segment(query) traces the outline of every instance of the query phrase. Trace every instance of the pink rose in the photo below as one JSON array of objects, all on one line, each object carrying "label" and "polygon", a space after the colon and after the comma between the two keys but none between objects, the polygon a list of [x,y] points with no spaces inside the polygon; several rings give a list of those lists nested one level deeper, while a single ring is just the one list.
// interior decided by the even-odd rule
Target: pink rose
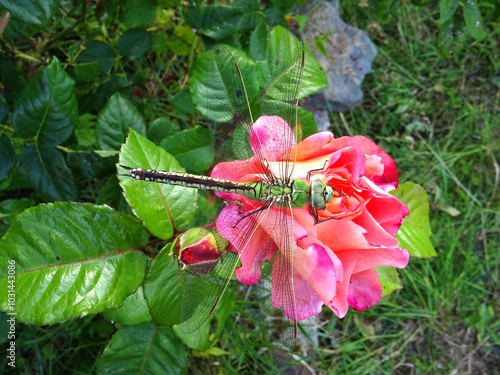
[{"label": "pink rose", "polygon": [[[404,218],[408,213],[408,207],[388,193],[397,187],[398,175],[394,161],[373,142],[364,136],[334,138],[330,132],[322,132],[309,137],[297,145],[293,142],[291,152],[287,155],[280,154],[285,139],[294,139],[291,129],[281,118],[274,116],[261,116],[252,127],[250,137],[253,153],[265,152],[270,162],[263,166],[255,156],[245,161],[238,160],[216,165],[211,177],[242,182],[263,180],[259,175],[266,167],[278,176],[282,172],[285,160],[293,160],[296,152],[296,162],[292,178],[307,181],[307,173],[312,170],[320,170],[312,174],[312,179],[321,179],[334,189],[333,199],[326,205],[326,209],[318,211],[319,224],[315,222],[307,206],[293,209],[293,280],[297,319],[302,320],[319,313],[324,303],[340,317],[345,316],[349,306],[359,311],[365,310],[376,303],[381,298],[382,288],[375,267],[388,265],[402,268],[407,265],[409,255],[406,249],[401,249],[395,236]],[[262,262],[272,260],[278,249],[277,243],[282,243],[283,228],[275,228],[281,209],[273,206],[256,229],[241,255],[241,266],[236,271],[236,277],[244,284],[254,284],[260,279]],[[238,221],[256,205],[251,199],[232,193],[216,193],[223,199],[234,202],[239,201],[224,208],[217,221],[217,231],[228,240],[233,251],[239,247],[237,234],[253,217]],[[272,270],[273,281],[272,301],[275,308],[284,306],[284,313],[292,320],[295,315],[285,283],[276,282],[279,275],[289,276],[284,271],[287,264],[286,254],[281,252],[275,259]]]}]

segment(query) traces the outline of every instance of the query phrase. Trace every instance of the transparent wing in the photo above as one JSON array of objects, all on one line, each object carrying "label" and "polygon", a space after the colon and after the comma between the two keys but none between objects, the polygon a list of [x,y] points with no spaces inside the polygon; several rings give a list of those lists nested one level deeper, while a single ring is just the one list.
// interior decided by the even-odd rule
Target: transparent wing
[{"label": "transparent wing", "polygon": [[[297,130],[297,106],[303,67],[303,44],[298,32],[286,31],[281,38],[277,48],[271,52],[269,73],[266,82],[266,88],[261,95],[263,115],[280,117],[288,124],[274,129],[272,137],[281,141],[271,145],[276,150],[269,150],[269,146],[252,150],[249,140],[253,120],[249,102],[240,70],[229,50],[223,46],[216,46],[211,51],[207,81],[209,117],[219,119],[213,129],[217,158],[219,162],[239,160],[239,163],[219,164],[218,168],[227,176],[238,176],[241,183],[241,176],[252,176],[268,183],[275,183],[277,178],[290,181],[294,163],[290,158],[290,152],[295,144],[295,134]],[[282,307],[281,312],[268,319],[264,324],[280,330],[279,336],[270,331],[271,339],[284,353],[292,353],[296,331],[296,305],[293,286],[293,264],[292,247],[294,239],[290,205],[275,206],[277,197],[269,197],[267,201],[257,202],[235,195],[234,199],[228,202],[218,218],[217,229],[231,244],[223,251],[217,266],[209,274],[201,276],[183,275],[184,291],[181,311],[181,327],[184,332],[190,332],[200,327],[210,315],[224,292],[243,252],[264,249],[269,253],[269,237],[274,240],[272,246],[280,250],[272,274],[274,289],[281,291],[266,302],[276,307]],[[276,160],[276,155],[280,155],[279,170],[270,170],[270,163]]]}]

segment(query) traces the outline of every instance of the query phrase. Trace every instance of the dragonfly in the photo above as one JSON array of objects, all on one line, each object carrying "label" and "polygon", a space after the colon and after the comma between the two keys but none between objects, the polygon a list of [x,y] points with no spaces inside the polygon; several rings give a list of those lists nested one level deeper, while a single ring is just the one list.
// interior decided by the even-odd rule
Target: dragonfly
[{"label": "dragonfly", "polygon": [[[195,331],[210,317],[225,291],[243,253],[251,248],[275,247],[280,255],[278,271],[272,273],[272,284],[282,292],[265,302],[268,306],[279,307],[278,313],[267,317],[270,335],[275,327],[280,327],[280,338],[271,340],[282,354],[289,355],[293,352],[297,330],[297,303],[294,290],[293,264],[294,232],[293,209],[306,207],[318,223],[318,210],[323,210],[334,194],[334,189],[321,180],[312,178],[315,171],[308,173],[306,181],[292,178],[296,157],[294,148],[298,133],[298,102],[304,67],[304,45],[299,31],[293,28],[285,31],[276,47],[270,53],[268,73],[263,91],[257,98],[261,105],[261,114],[282,122],[281,126],[273,127],[272,138],[277,142],[267,139],[266,144],[271,145],[271,149],[257,146],[265,142],[259,132],[252,129],[254,120],[248,95],[240,68],[230,51],[223,45],[216,45],[210,52],[206,81],[208,117],[217,119],[212,128],[216,149],[217,168],[225,175],[232,175],[249,168],[257,179],[244,182],[183,173],[120,166],[128,171],[125,175],[134,179],[207,190],[230,195],[217,220],[217,226],[229,242],[228,246],[220,250],[220,256],[198,272],[189,272],[189,266],[183,274],[183,296],[181,304],[181,328],[186,334]],[[276,243],[269,243],[269,237]],[[251,143],[258,145],[252,148]]]}]

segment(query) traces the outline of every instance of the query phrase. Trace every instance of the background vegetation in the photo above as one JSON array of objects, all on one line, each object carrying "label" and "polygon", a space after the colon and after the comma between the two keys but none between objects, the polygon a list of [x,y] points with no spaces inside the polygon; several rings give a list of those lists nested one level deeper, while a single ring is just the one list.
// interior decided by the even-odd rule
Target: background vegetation
[{"label": "background vegetation", "polygon": [[[310,368],[326,373],[345,374],[391,373],[400,374],[453,374],[500,373],[499,270],[500,258],[499,139],[500,34],[499,9],[491,2],[477,3],[482,33],[469,28],[474,25],[467,1],[458,4],[458,11],[450,16],[444,11],[456,2],[441,0],[440,5],[414,5],[422,1],[370,1],[348,0],[341,3],[341,17],[348,23],[368,32],[380,52],[363,84],[365,99],[362,105],[351,112],[331,113],[332,130],[336,136],[364,134],[379,144],[397,161],[401,182],[414,181],[425,187],[430,197],[432,240],[439,256],[431,260],[414,260],[401,272],[404,288],[363,313],[351,311],[340,321],[329,310],[320,315],[317,346],[308,346],[304,360]],[[108,100],[128,100],[148,125],[148,137],[160,140],[193,129],[199,117],[189,100],[188,79],[197,55],[203,50],[207,37],[221,37],[227,42],[246,50],[249,33],[259,22],[247,8],[217,15],[229,20],[235,14],[249,14],[226,35],[218,35],[217,23],[210,25],[206,21],[214,18],[201,12],[185,13],[179,1],[122,1],[88,3],[47,1],[47,8],[34,8],[32,23],[19,21],[10,7],[12,18],[1,25],[0,79],[1,163],[0,206],[1,234],[5,233],[16,214],[37,203],[58,200],[75,200],[109,205],[118,210],[127,211],[115,174],[114,157],[92,150],[106,150],[99,141],[99,125]],[[120,324],[113,325],[101,314],[50,326],[18,325],[16,373],[91,373],[97,371],[97,361]],[[54,55],[75,82],[78,110],[76,131],[65,137],[46,140],[55,151],[39,159],[57,167],[47,171],[45,163],[29,163],[29,150],[38,149],[31,135],[14,128],[16,112],[10,113],[32,78]],[[221,315],[229,314],[215,347],[208,353],[186,351],[191,373],[262,373],[267,367],[262,333],[254,329],[244,294],[234,282]],[[279,8],[270,3],[265,12],[266,20],[282,21],[292,4]],[[43,172],[56,179],[56,190],[35,184]],[[0,343],[7,336],[4,315],[0,317]],[[198,21],[209,31],[204,34],[191,30]],[[6,357],[1,357],[0,372],[8,371]],[[452,37],[444,50],[442,43],[443,35]],[[15,155],[9,168],[9,155]],[[9,1],[0,1],[7,9]]]}]

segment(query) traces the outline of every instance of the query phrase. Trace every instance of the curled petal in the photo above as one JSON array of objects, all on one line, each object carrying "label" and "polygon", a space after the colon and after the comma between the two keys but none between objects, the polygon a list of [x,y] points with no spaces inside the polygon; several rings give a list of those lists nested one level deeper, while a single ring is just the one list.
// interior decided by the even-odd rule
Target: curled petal
[{"label": "curled petal", "polygon": [[289,150],[289,146],[295,147],[295,137],[289,125],[281,118],[277,116],[261,116],[252,126],[250,132],[250,141],[252,149],[255,155],[260,155],[265,157],[269,161],[281,160],[284,152]]},{"label": "curled petal", "polygon": [[378,302],[382,294],[382,289],[377,272],[373,269],[369,269],[364,271],[352,274],[348,290],[347,297],[348,305],[358,311],[364,311]]}]

